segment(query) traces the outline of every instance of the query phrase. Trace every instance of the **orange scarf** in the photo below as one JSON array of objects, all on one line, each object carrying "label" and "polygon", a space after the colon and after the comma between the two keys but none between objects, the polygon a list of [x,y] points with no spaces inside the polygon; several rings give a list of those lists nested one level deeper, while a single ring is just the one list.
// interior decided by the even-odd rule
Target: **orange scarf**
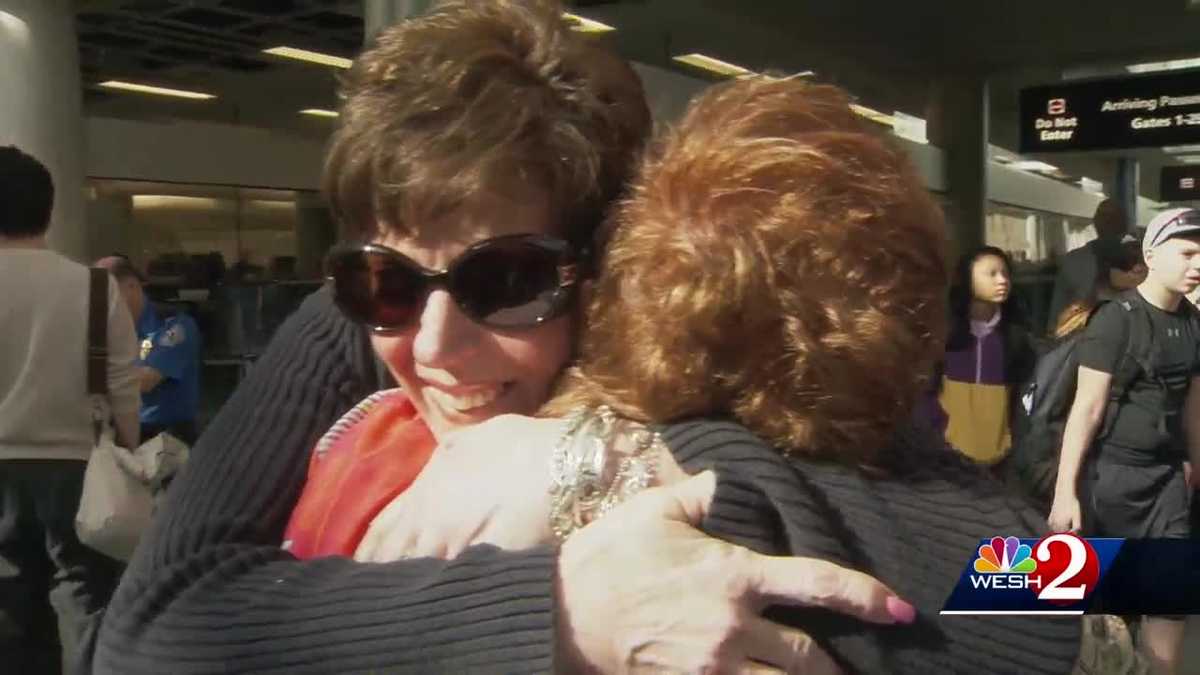
[{"label": "orange scarf", "polygon": [[397,389],[372,396],[343,417],[320,442],[310,461],[307,480],[285,532],[284,547],[301,559],[335,555],[352,556],[375,516],[410,485],[426,464],[437,444],[432,434],[406,396]]}]

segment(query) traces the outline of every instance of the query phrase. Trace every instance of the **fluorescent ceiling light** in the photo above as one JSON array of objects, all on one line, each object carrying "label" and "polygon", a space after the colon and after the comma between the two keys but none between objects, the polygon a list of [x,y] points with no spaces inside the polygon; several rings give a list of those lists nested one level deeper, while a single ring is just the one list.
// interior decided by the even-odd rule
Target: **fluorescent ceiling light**
[{"label": "fluorescent ceiling light", "polygon": [[30,30],[27,23],[18,17],[6,11],[0,11],[0,34],[6,41],[10,40],[20,48],[24,48],[30,40]]},{"label": "fluorescent ceiling light", "polygon": [[153,86],[114,80],[110,80],[97,84],[101,87],[126,91],[191,99],[203,100],[216,98],[214,95],[200,92]]},{"label": "fluorescent ceiling light", "polygon": [[329,54],[285,46],[279,46],[263,50],[264,53],[291,59],[304,61],[332,67],[347,69],[354,63],[350,59]]},{"label": "fluorescent ceiling light", "polygon": [[143,194],[139,195],[132,195],[131,199],[135,209],[144,209],[167,208],[191,210],[202,209],[215,209],[218,205],[218,200],[214,198],[171,195],[156,195]]},{"label": "fluorescent ceiling light", "polygon": [[1191,153],[1200,152],[1200,144],[1193,144],[1189,145],[1167,146],[1162,147],[1162,151],[1169,154]]},{"label": "fluorescent ceiling light", "polygon": [[924,144],[928,144],[927,131],[927,124],[925,119],[920,117],[907,114],[901,111],[895,111],[893,114],[893,131],[895,135],[913,142]]},{"label": "fluorescent ceiling light", "polygon": [[1191,58],[1187,59],[1179,59],[1160,62],[1153,62],[1129,65],[1124,68],[1130,73],[1144,73],[1164,71],[1194,68],[1200,67],[1200,58]]},{"label": "fluorescent ceiling light", "polygon": [[1192,155],[1188,156],[1180,156],[1175,158],[1175,160],[1181,163],[1186,164],[1200,164],[1200,155]]},{"label": "fluorescent ceiling light", "polygon": [[572,29],[582,33],[596,34],[610,32],[617,29],[613,26],[575,14],[564,12],[562,17],[566,18],[571,25]]},{"label": "fluorescent ceiling light", "polygon": [[789,80],[798,78],[815,77],[815,72],[811,70],[806,70],[787,75],[781,76],[753,73],[751,74],[756,74],[765,79],[772,81]]},{"label": "fluorescent ceiling light", "polygon": [[693,53],[672,57],[674,61],[688,65],[719,75],[729,77],[740,77],[757,76],[769,80],[788,80],[796,78],[802,78],[815,76],[815,72],[811,70],[806,70],[788,74],[772,75],[759,73],[740,66],[698,53]]},{"label": "fluorescent ceiling light", "polygon": [[248,206],[261,208],[269,210],[273,209],[276,210],[289,209],[295,207],[295,201],[283,200],[246,200],[244,203]]},{"label": "fluorescent ceiling light", "polygon": [[893,116],[865,106],[855,103],[851,103],[850,107],[853,112],[871,121],[888,126],[893,126],[897,120]]},{"label": "fluorescent ceiling light", "polygon": [[1058,168],[1047,163],[1035,160],[1024,160],[1012,162],[1008,165],[1013,168],[1024,171],[1047,173],[1052,173],[1059,172]]},{"label": "fluorescent ceiling light", "polygon": [[302,114],[313,116],[333,118],[339,117],[339,113],[335,111],[329,110],[311,108],[309,109],[305,109],[298,111]]},{"label": "fluorescent ceiling light", "polygon": [[730,77],[742,77],[755,74],[753,72],[740,66],[698,53],[692,53],[672,57],[674,61],[688,65],[720,75]]}]

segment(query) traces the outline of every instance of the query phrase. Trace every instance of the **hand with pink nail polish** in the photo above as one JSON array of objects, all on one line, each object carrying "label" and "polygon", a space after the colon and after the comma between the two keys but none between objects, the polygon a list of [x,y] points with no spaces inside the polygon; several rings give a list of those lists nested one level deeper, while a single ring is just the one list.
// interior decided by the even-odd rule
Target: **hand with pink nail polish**
[{"label": "hand with pink nail polish", "polygon": [[820,607],[878,624],[912,623],[916,610],[884,584],[868,575],[816,558],[768,556],[707,536],[695,529],[710,511],[716,478],[710,471],[671,485],[649,489],[614,509],[611,514],[579,530],[562,546],[559,559],[558,596],[560,604],[558,672],[630,672],[795,673],[822,675],[842,672],[835,661],[804,629],[775,623],[760,615],[767,605]]}]

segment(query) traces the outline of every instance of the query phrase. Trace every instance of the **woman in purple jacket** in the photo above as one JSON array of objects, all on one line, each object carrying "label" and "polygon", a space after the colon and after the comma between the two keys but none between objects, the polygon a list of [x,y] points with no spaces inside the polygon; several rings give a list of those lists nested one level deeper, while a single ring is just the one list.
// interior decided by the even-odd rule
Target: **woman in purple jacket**
[{"label": "woman in purple jacket", "polygon": [[970,459],[983,465],[997,467],[1008,457],[1018,406],[1016,398],[1019,386],[1030,374],[1035,361],[1035,352],[1012,293],[1011,261],[1001,249],[985,246],[968,253],[960,260],[950,295],[951,318],[942,375],[939,401],[948,418],[944,432],[948,443]]}]

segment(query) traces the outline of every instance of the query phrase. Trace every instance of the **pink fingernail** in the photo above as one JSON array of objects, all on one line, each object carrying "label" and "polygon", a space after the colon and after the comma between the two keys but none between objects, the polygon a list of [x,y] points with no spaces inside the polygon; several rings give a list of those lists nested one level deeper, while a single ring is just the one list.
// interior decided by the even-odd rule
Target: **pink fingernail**
[{"label": "pink fingernail", "polygon": [[916,611],[915,607],[896,596],[889,596],[886,601],[886,606],[889,614],[896,623],[909,624],[915,620],[916,616]]}]

